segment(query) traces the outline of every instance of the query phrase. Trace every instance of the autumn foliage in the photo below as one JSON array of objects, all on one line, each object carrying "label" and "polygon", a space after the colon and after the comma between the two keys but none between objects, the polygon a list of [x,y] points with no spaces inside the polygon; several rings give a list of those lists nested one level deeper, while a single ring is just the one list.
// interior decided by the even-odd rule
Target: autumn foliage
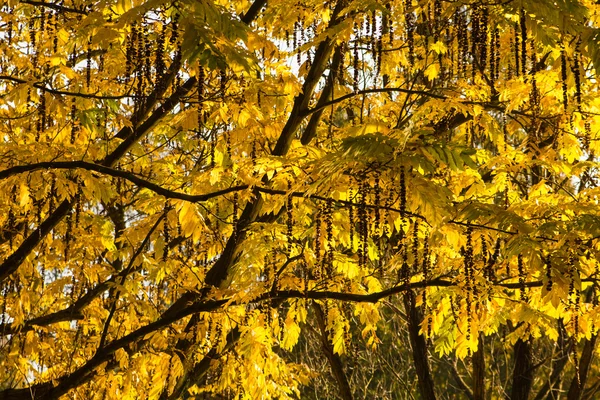
[{"label": "autumn foliage", "polygon": [[600,152],[600,99],[597,73],[600,69],[600,4],[591,0],[524,1],[358,0],[212,0],[43,0],[6,0],[0,6],[0,254],[0,399],[297,399],[352,398],[593,399],[600,394],[600,365],[595,358],[599,316],[600,213],[596,155]]}]

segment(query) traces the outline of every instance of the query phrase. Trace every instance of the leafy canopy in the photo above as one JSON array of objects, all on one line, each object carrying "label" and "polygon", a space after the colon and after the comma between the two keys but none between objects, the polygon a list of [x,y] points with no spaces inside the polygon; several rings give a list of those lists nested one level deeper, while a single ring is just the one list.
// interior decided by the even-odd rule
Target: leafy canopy
[{"label": "leafy canopy", "polygon": [[[569,396],[582,396],[588,376],[600,368],[592,359],[600,315],[597,302],[600,219],[597,161],[600,106],[597,77],[600,66],[599,4],[590,0],[481,2],[426,0],[265,1],[115,0],[47,2],[7,0],[0,10],[0,189],[0,399],[40,398],[166,399],[213,394],[231,398],[308,398],[315,385],[336,386],[327,396],[347,399],[362,389],[346,366],[355,354],[397,349],[396,328],[401,326],[410,338],[398,351],[411,353],[422,399],[442,394],[443,381],[434,388],[428,359],[472,360],[473,375],[461,390],[474,396],[511,390],[514,399],[555,391],[559,379],[570,380]],[[483,381],[481,361],[495,362],[489,342],[500,334],[515,371],[512,379]],[[556,342],[565,360],[554,379],[533,373],[535,357],[542,360]],[[325,353],[328,368],[320,371],[306,356]],[[331,383],[318,383],[323,374],[332,374]],[[585,393],[592,397],[596,381]]]}]

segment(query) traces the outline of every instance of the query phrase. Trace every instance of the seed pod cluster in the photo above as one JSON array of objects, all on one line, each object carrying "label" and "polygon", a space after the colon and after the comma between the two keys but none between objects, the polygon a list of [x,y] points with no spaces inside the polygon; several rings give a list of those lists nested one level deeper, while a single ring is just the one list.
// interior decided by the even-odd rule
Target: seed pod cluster
[{"label": "seed pod cluster", "polygon": [[348,197],[350,204],[348,208],[349,218],[349,232],[350,246],[351,250],[353,248],[354,236],[355,219],[354,206],[354,202],[353,189],[349,187],[348,192]]},{"label": "seed pod cluster", "polygon": [[531,77],[532,89],[531,87],[530,99],[532,107],[535,115],[539,112],[540,104],[540,94],[539,90],[537,86],[536,74],[537,70],[537,60],[535,48],[535,43],[533,39],[531,41],[531,58],[532,62]]},{"label": "seed pod cluster", "polygon": [[331,278],[333,274],[333,249],[334,245],[333,240],[333,199],[327,199],[324,219],[325,219],[326,230],[327,240],[327,252],[325,256],[325,272],[327,277]]},{"label": "seed pod cluster", "polygon": [[367,192],[366,182],[362,181],[359,184],[359,190],[358,194],[359,198],[358,215],[358,223],[359,247],[358,254],[360,267],[365,268],[367,264],[368,256],[368,216],[366,204]]},{"label": "seed pod cluster", "polygon": [[408,46],[408,58],[410,67],[414,66],[415,60],[414,46],[415,46],[414,34],[417,26],[416,21],[416,17],[412,10],[412,0],[406,0],[404,5],[405,9],[405,23],[406,39]]},{"label": "seed pod cluster", "polygon": [[68,212],[66,218],[66,223],[64,241],[65,239],[64,256],[64,260],[67,261],[70,253],[70,248],[72,240],[73,234],[72,235],[73,223],[73,217],[71,212]]},{"label": "seed pod cluster", "polygon": [[514,46],[515,66],[515,74],[518,78],[520,75],[520,44],[519,27],[518,23],[515,22],[513,29],[514,36],[514,40],[513,42]]},{"label": "seed pod cluster", "polygon": [[373,203],[375,207],[374,210],[374,226],[373,231],[375,236],[378,237],[381,235],[380,229],[381,223],[380,211],[381,203],[381,195],[380,178],[380,174],[381,173],[377,172],[374,179],[374,196]]},{"label": "seed pod cluster", "polygon": [[487,262],[486,269],[486,278],[492,282],[496,280],[496,276],[494,268],[496,265],[500,252],[501,242],[499,238],[496,241],[494,251]]},{"label": "seed pod cluster", "polygon": [[561,69],[562,92],[563,102],[563,107],[566,114],[568,107],[568,87],[567,83],[568,75],[567,68],[568,68],[567,64],[567,60],[565,48],[562,41],[560,45]]},{"label": "seed pod cluster", "polygon": [[456,57],[457,61],[457,67],[456,65],[457,74],[464,76],[466,72],[468,61],[469,46],[468,39],[468,31],[466,19],[465,15],[461,12],[457,10],[455,14],[456,24],[457,53]]},{"label": "seed pod cluster", "polygon": [[155,58],[155,69],[156,79],[157,85],[164,89],[165,82],[163,82],[164,75],[166,68],[164,49],[166,41],[166,36],[167,28],[165,24],[161,24],[160,34],[159,34],[156,45]]},{"label": "seed pod cluster", "polygon": [[86,55],[86,87],[89,89],[91,82],[91,73],[92,55],[91,40],[91,36],[88,41]]},{"label": "seed pod cluster", "polygon": [[572,71],[574,76],[576,89],[575,95],[577,106],[578,111],[581,112],[581,103],[582,99],[581,84],[580,58],[580,53],[581,37],[578,37],[575,47],[573,64]]},{"label": "seed pod cluster", "polygon": [[138,52],[136,47],[138,39],[138,31],[137,24],[135,23],[131,25],[131,30],[126,47],[126,53],[125,76],[125,82],[129,81],[132,73],[134,70]]},{"label": "seed pod cluster", "polygon": [[232,233],[234,241],[237,241],[239,236],[238,226],[239,224],[238,218],[239,206],[239,196],[237,192],[235,192],[233,196],[233,204],[232,219],[233,233]]},{"label": "seed pod cluster", "polygon": [[292,252],[293,238],[293,197],[291,192],[292,186],[291,181],[288,181],[288,191],[289,193],[287,198],[286,211],[286,221],[287,233],[286,231],[287,239],[287,249],[288,257],[291,257]]},{"label": "seed pod cluster", "polygon": [[168,258],[169,252],[169,246],[168,246],[171,239],[169,222],[168,219],[168,214],[170,209],[171,208],[167,206],[166,208],[164,221],[163,224],[164,249],[162,259],[163,262],[166,262]]},{"label": "seed pod cluster", "polygon": [[355,21],[354,26],[354,32],[353,55],[353,88],[355,94],[359,91],[359,52],[358,45],[359,47],[358,33],[358,25]]},{"label": "seed pod cluster", "polygon": [[464,249],[465,284],[466,294],[467,316],[467,334],[466,338],[468,342],[471,337],[472,313],[473,288],[474,286],[474,265],[472,239],[472,227],[469,225],[466,232],[466,245]]},{"label": "seed pod cluster", "polygon": [[[321,210],[319,206],[315,219],[315,264],[317,267],[316,271],[320,271],[321,266],[322,268],[321,255],[321,240],[322,242],[321,233]],[[321,279],[320,273],[317,279]]]},{"label": "seed pod cluster", "polygon": [[71,107],[71,118],[72,124],[71,128],[70,143],[74,144],[77,138],[77,136],[79,132],[79,126],[77,122],[76,116],[77,112],[76,101],[75,97],[72,98]]},{"label": "seed pod cluster", "polygon": [[523,76],[526,76],[527,58],[527,35],[526,18],[526,14],[524,9],[522,8],[520,12],[520,19],[521,41],[520,39],[521,45],[521,71]]},{"label": "seed pod cluster", "polygon": [[[198,104],[197,109],[198,117],[197,115],[198,121],[198,134],[200,137],[204,124],[204,113],[203,109],[205,86],[205,73],[204,68],[201,64],[198,69],[197,82],[197,94]],[[211,153],[211,158],[213,157]]]},{"label": "seed pod cluster", "polygon": [[521,254],[519,254],[517,258],[517,263],[519,276],[520,292],[520,300],[526,302],[528,302],[528,296],[526,290],[525,282],[526,274],[523,262],[523,258]]}]

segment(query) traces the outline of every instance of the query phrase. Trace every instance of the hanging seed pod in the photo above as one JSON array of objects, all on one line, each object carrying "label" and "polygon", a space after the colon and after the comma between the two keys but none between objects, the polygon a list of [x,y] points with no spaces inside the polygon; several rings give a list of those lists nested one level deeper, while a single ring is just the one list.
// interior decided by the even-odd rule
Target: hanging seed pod
[{"label": "hanging seed pod", "polygon": [[70,247],[72,239],[72,228],[73,226],[72,213],[69,212],[66,217],[66,224],[65,239],[64,256],[64,260],[67,261],[70,253]]},{"label": "hanging seed pod", "polygon": [[257,154],[257,143],[256,139],[253,139],[252,143],[252,147],[250,155],[251,159],[252,169],[253,173],[252,171],[253,176],[254,176],[256,172],[256,168],[257,162],[256,164]]},{"label": "hanging seed pod", "polygon": [[76,121],[76,114],[77,112],[76,101],[75,97],[72,98],[71,111],[71,120],[72,122],[70,140],[70,144],[74,144],[77,138],[77,135],[79,131],[79,127]]},{"label": "hanging seed pod", "polygon": [[219,74],[220,80],[220,87],[221,99],[224,101],[226,93],[227,74],[225,70],[221,69]]},{"label": "hanging seed pod", "polygon": [[479,34],[479,39],[478,37],[479,45],[479,60],[481,71],[484,72],[486,68],[487,55],[488,33],[488,19],[489,15],[487,6],[481,7]]},{"label": "hanging seed pod", "polygon": [[216,133],[213,129],[210,134],[210,168],[214,168],[216,164],[215,155],[217,136],[216,138]]},{"label": "hanging seed pod", "polygon": [[288,246],[287,247],[287,254],[290,258],[292,253],[293,237],[293,198],[291,190],[292,189],[292,185],[291,181],[288,181],[288,192],[286,208],[286,221],[287,233],[286,231],[287,238],[286,236]]},{"label": "hanging seed pod", "polygon": [[327,240],[327,251],[325,263],[327,277],[331,278],[333,274],[333,199],[327,199],[325,215],[325,219]]},{"label": "hanging seed pod", "polygon": [[495,267],[500,254],[500,250],[501,244],[499,237],[496,241],[494,251],[488,261],[487,266],[487,276],[489,280],[493,282],[496,281]]},{"label": "hanging seed pod", "polygon": [[86,56],[86,87],[89,89],[91,82],[91,69],[92,57],[91,40],[91,36],[88,40]]},{"label": "hanging seed pod", "polygon": [[238,225],[239,200],[239,196],[237,192],[235,192],[233,196],[233,208],[232,217],[233,235],[234,241],[238,241],[237,240],[239,236]]},{"label": "hanging seed pod", "polygon": [[583,150],[588,153],[590,152],[591,131],[591,124],[587,116],[586,119],[584,123],[584,132],[585,132],[583,140]]},{"label": "hanging seed pod", "polygon": [[377,54],[376,50],[377,34],[378,30],[377,29],[377,22],[376,24],[377,18],[376,13],[374,10],[373,12],[370,17],[371,17],[371,28],[370,43],[373,59],[376,59]]},{"label": "hanging seed pod", "polygon": [[353,249],[354,237],[355,217],[354,212],[353,189],[349,187],[348,192],[348,199],[350,203],[349,208],[348,206],[349,220],[349,234],[350,248]]},{"label": "hanging seed pod", "polygon": [[164,85],[163,79],[166,68],[166,65],[164,57],[164,49],[166,41],[166,35],[167,29],[165,25],[161,24],[160,34],[157,41],[156,47],[155,58],[155,62],[156,80],[161,89]]},{"label": "hanging seed pod", "polygon": [[365,181],[362,181],[359,186],[359,196],[360,202],[358,211],[359,223],[360,246],[361,250],[360,249],[359,259],[362,254],[362,262],[358,262],[363,268],[367,266],[368,252],[368,216],[366,204],[367,190]]},{"label": "hanging seed pod", "polygon": [[581,112],[581,103],[582,99],[580,67],[580,53],[581,37],[578,37],[575,47],[573,65],[572,70],[575,80],[576,92],[575,94],[577,106],[578,111]]},{"label": "hanging seed pod", "polygon": [[204,125],[204,118],[203,105],[204,101],[205,81],[205,73],[204,68],[201,64],[198,70],[197,81],[198,111],[197,109],[198,115],[198,134],[200,137],[202,129]]},{"label": "hanging seed pod", "polygon": [[[298,47],[305,43],[305,33],[303,25],[302,20],[299,15],[297,23],[298,28],[297,29],[299,38],[299,42],[300,42]],[[302,54],[299,47],[297,53],[297,63],[301,66],[301,62]]]},{"label": "hanging seed pod", "polygon": [[494,33],[495,47],[494,51],[495,57],[495,74],[493,78],[494,81],[499,81],[500,63],[501,45],[499,28],[495,28]]},{"label": "hanging seed pod", "polygon": [[134,62],[136,57],[137,51],[136,47],[137,39],[137,26],[134,22],[131,27],[131,33],[130,33],[126,48],[126,54],[125,77],[125,82],[128,82],[133,71]]},{"label": "hanging seed pod", "polygon": [[[479,57],[479,51],[481,37],[480,32],[480,19],[481,7],[480,5],[476,5],[472,12],[471,19],[471,46],[470,53],[473,58]],[[471,77],[473,81],[475,79],[476,71],[476,63],[472,61]]]},{"label": "hanging seed pod", "polygon": [[169,254],[169,244],[171,239],[170,234],[170,229],[168,219],[168,215],[170,208],[171,207],[167,206],[165,217],[163,224],[164,249],[162,257],[162,261],[165,262],[167,261]]},{"label": "hanging seed pod", "polygon": [[519,254],[517,258],[518,271],[519,275],[520,293],[520,300],[526,302],[528,302],[528,297],[526,291],[525,281],[526,275],[523,263],[523,258],[521,254]]},{"label": "hanging seed pod", "polygon": [[[321,211],[319,206],[317,209],[317,213],[315,217],[315,256],[315,264],[317,267],[316,271],[320,272],[321,264],[322,266],[321,257]],[[319,273],[318,279],[321,279],[321,275]]]},{"label": "hanging seed pod", "polygon": [[43,90],[40,94],[38,110],[39,117],[38,128],[36,137],[36,141],[39,141],[41,134],[46,128],[47,124],[46,105],[45,93]]},{"label": "hanging seed pod", "polygon": [[358,39],[358,26],[356,22],[354,24],[354,30],[355,34],[353,50],[353,74],[354,72],[353,79],[353,87],[354,93],[358,93],[359,89],[359,62]]},{"label": "hanging seed pod", "polygon": [[[12,43],[13,33],[13,22],[11,18],[7,23],[7,40],[9,47]],[[9,9],[9,10],[8,14],[12,14],[12,10]]]},{"label": "hanging seed pod", "polygon": [[567,78],[568,80],[567,71],[567,60],[565,48],[563,41],[560,45],[561,67],[561,77],[562,85],[563,107],[566,114],[568,107],[568,91]]},{"label": "hanging seed pod", "polygon": [[402,166],[400,172],[400,212],[402,217],[404,218],[406,213],[406,192],[405,171],[404,166]]},{"label": "hanging seed pod", "polygon": [[340,45],[340,60],[339,67],[337,73],[338,82],[341,84],[345,83],[344,82],[345,61],[348,48],[348,46],[346,42],[342,42]]},{"label": "hanging seed pod", "polygon": [[519,33],[519,26],[517,22],[515,22],[514,25],[513,29],[514,37],[514,45],[515,67],[515,74],[518,78],[520,75],[520,45],[519,40],[520,37],[518,31]]},{"label": "hanging seed pod", "polygon": [[388,32],[388,34],[389,46],[392,47],[394,43],[394,33],[392,7],[391,2],[387,2],[385,6],[388,14],[387,15],[387,23],[384,25],[387,26]]},{"label": "hanging seed pod", "polygon": [[79,178],[77,185],[77,190],[75,200],[76,200],[75,217],[75,224],[78,228],[79,226],[80,218],[83,206],[83,200],[84,202],[83,193],[83,186],[81,181]]},{"label": "hanging seed pod", "polygon": [[439,40],[439,36],[441,28],[442,11],[441,0],[434,0],[434,4],[433,11],[434,15],[433,22],[434,23],[433,28],[434,38],[434,42],[437,42]]},{"label": "hanging seed pod", "polygon": [[295,53],[296,52],[299,46],[299,21],[295,21],[294,23],[293,36],[293,45],[292,49]]},{"label": "hanging seed pod", "polygon": [[374,235],[378,237],[380,236],[380,228],[381,222],[380,215],[381,197],[380,176],[380,172],[377,172],[375,176],[374,189],[374,203],[375,207],[374,212]]},{"label": "hanging seed pod", "polygon": [[527,59],[527,38],[526,17],[525,10],[522,8],[520,12],[520,18],[521,40],[521,71],[523,76],[526,76],[526,72],[527,68],[526,69]]},{"label": "hanging seed pod", "polygon": [[472,305],[473,295],[473,289],[474,285],[473,278],[473,266],[474,268],[473,259],[472,234],[472,227],[468,225],[466,235],[466,247],[464,250],[465,278],[466,290],[467,321],[467,332],[466,339],[468,342],[471,338],[472,317],[473,303]]},{"label": "hanging seed pod", "polygon": [[416,30],[416,18],[412,10],[412,0],[405,0],[405,25],[406,33],[408,48],[408,58],[410,67],[414,66],[415,61],[414,44],[414,33]]},{"label": "hanging seed pod", "polygon": [[[178,42],[179,36],[179,20],[180,16],[178,11],[175,11],[172,16],[171,23],[171,35],[169,41],[171,45],[173,45]],[[174,1],[173,6],[176,10],[178,5]]]}]

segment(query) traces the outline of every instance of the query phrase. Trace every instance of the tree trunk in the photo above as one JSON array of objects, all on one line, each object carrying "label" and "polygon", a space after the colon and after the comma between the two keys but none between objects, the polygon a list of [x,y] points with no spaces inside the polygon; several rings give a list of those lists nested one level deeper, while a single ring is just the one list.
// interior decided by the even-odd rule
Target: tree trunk
[{"label": "tree trunk", "polygon": [[427,345],[424,337],[419,334],[419,327],[422,317],[419,311],[415,305],[414,293],[411,291],[407,291],[404,296],[404,300],[408,322],[408,327],[412,351],[413,360],[418,378],[419,389],[422,399],[427,400],[435,400],[434,384],[428,363]]},{"label": "tree trunk", "polygon": [[519,339],[514,346],[514,352],[515,364],[513,374],[513,381],[510,399],[513,400],[527,400],[531,391],[533,376],[531,345],[529,340],[525,341]]},{"label": "tree trunk", "polygon": [[473,355],[473,400],[485,400],[485,373],[484,334],[479,334],[478,346],[477,350]]}]

